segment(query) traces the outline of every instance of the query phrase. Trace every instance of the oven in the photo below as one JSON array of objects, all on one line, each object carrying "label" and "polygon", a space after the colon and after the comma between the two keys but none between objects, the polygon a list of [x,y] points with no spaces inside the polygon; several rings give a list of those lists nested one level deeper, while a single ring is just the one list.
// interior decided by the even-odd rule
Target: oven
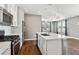
[{"label": "oven", "polygon": [[0,30],[0,42],[3,41],[4,41],[4,37],[5,33],[4,30]]},{"label": "oven", "polygon": [[11,55],[18,55],[18,54],[20,47],[20,39],[19,35],[12,35],[10,36],[5,36],[5,40],[10,41],[11,41]]},{"label": "oven", "polygon": [[11,41],[11,55],[17,55],[19,51],[20,47],[20,39],[19,35],[13,35],[5,36],[5,31],[4,30],[0,30],[0,42],[7,41]]},{"label": "oven", "polygon": [[16,40],[16,41],[11,42],[11,55],[18,55],[18,54],[20,47],[20,42]]}]

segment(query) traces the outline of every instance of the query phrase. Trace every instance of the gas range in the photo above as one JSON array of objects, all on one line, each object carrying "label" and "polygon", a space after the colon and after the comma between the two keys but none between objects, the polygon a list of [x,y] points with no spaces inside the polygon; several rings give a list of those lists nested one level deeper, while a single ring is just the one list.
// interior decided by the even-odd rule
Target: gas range
[{"label": "gas range", "polygon": [[9,35],[5,36],[4,34],[5,34],[4,30],[0,30],[0,42],[7,41],[11,41],[11,55],[17,55],[20,47],[20,39],[19,35]]},{"label": "gas range", "polygon": [[7,41],[11,41],[11,55],[17,55],[20,47],[20,39],[19,35],[15,35],[11,36],[0,36],[1,38],[0,37],[0,42]]},{"label": "gas range", "polygon": [[20,47],[20,39],[19,35],[14,35],[10,36],[4,36],[4,40],[7,41],[11,41],[11,55],[17,55]]}]

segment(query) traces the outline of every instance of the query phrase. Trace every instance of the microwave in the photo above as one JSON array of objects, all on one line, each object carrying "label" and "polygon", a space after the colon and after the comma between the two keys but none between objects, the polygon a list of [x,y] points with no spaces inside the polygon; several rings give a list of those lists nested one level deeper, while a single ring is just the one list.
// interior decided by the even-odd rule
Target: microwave
[{"label": "microwave", "polygon": [[10,26],[12,23],[13,17],[14,16],[5,9],[1,7],[0,8],[0,23],[1,25],[5,25],[8,26],[6,25]]}]

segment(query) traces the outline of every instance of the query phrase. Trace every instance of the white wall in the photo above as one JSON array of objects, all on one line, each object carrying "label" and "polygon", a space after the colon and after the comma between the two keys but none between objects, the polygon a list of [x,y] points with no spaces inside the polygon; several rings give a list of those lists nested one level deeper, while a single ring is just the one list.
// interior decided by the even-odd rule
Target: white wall
[{"label": "white wall", "polygon": [[0,30],[4,30],[5,31],[5,35],[10,35],[11,33],[11,27],[9,26],[0,26]]},{"label": "white wall", "polygon": [[20,7],[19,9],[19,16],[18,20],[19,18],[18,22],[19,22],[18,28],[20,36],[20,42],[21,46],[22,46],[24,38],[23,40],[22,35],[25,33],[22,33],[22,22],[24,19],[24,12]]},{"label": "white wall", "polygon": [[36,32],[40,32],[41,30],[41,16],[39,15],[35,15],[27,14],[27,16],[26,14],[24,18],[26,19],[24,19],[25,23],[25,28],[26,26],[25,31],[26,29],[25,34],[25,38],[28,39],[32,39],[36,37]]},{"label": "white wall", "polygon": [[79,39],[79,25],[77,24],[79,21],[79,16],[75,16],[77,17],[73,17],[67,20],[68,22],[67,23],[67,27],[68,35],[74,37],[78,37]]}]

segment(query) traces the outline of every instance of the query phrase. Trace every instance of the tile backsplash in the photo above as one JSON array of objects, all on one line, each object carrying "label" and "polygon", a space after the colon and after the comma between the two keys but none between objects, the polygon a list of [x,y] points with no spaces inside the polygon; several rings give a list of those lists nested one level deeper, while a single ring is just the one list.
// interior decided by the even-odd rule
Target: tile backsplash
[{"label": "tile backsplash", "polygon": [[11,33],[11,27],[9,26],[0,26],[0,30],[4,30],[5,31],[5,35],[10,35]]}]

